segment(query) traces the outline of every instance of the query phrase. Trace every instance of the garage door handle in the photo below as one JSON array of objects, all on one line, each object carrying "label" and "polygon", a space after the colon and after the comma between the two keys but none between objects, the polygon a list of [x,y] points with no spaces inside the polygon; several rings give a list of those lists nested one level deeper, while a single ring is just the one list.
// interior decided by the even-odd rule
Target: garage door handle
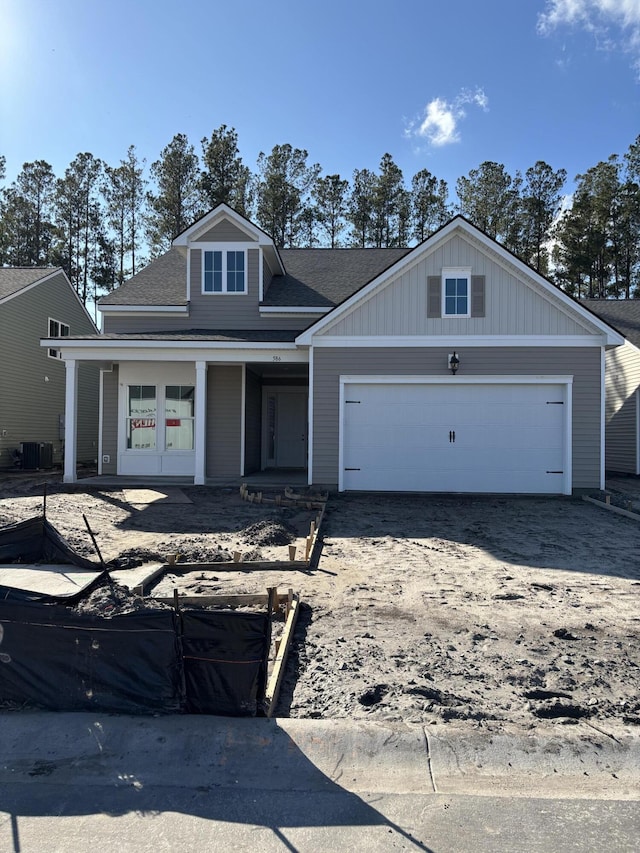
[{"label": "garage door handle", "polygon": [[455,433],[455,431],[449,431],[449,439],[450,443],[455,443],[456,438]]}]

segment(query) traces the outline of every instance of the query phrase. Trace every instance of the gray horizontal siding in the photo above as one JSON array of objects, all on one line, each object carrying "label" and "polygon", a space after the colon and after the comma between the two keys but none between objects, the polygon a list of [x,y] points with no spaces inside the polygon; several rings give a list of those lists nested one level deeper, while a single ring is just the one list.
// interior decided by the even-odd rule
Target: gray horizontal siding
[{"label": "gray horizontal siding", "polygon": [[615,348],[606,353],[606,470],[634,474],[638,473],[637,447],[637,406],[636,397],[640,383],[640,351],[628,342],[624,346]]},{"label": "gray horizontal siding", "polygon": [[206,464],[207,476],[212,477],[228,476],[233,477],[240,477],[241,448],[242,366],[212,366],[207,370],[207,460]]},{"label": "gray horizontal siding", "polygon": [[[576,322],[558,300],[555,304],[533,279],[518,278],[515,268],[509,268],[492,260],[485,247],[481,250],[466,239],[454,235],[435,250],[377,291],[321,334],[331,336],[396,335],[578,335],[594,332],[592,324]],[[427,304],[429,277],[440,279],[443,267],[471,267],[473,275],[485,276],[485,316],[458,319],[454,318],[428,317]]]},{"label": "gray horizontal siding", "polygon": [[[458,352],[465,375],[573,375],[573,487],[577,489],[600,487],[600,348],[528,348],[464,348]],[[338,482],[339,418],[339,375],[377,375],[446,376],[448,348],[321,348],[314,350],[313,413],[313,483],[335,486]]]},{"label": "gray horizontal siding", "polygon": [[244,231],[228,220],[224,219],[199,237],[195,242],[220,242],[224,243],[239,242],[245,243],[248,242],[256,242],[255,237],[251,237]]},{"label": "gray horizontal siding", "polygon": [[261,317],[259,313],[259,251],[249,249],[248,254],[248,289],[246,294],[202,294],[202,251],[198,249],[191,249],[191,289],[190,322],[191,328],[234,329],[268,329],[301,330],[310,324],[308,319]]},{"label": "gray horizontal siding", "polygon": [[[0,308],[0,433],[0,470],[12,467],[11,450],[18,448],[21,442],[49,442],[53,444],[54,464],[62,464],[63,441],[60,434],[60,417],[65,412],[65,367],[62,361],[48,357],[48,350],[40,346],[40,339],[48,336],[48,317],[69,324],[71,334],[90,334],[96,331],[61,273],[2,304]],[[98,370],[88,365],[80,367],[78,379],[79,400],[78,411],[78,462],[92,463],[97,453]]]}]

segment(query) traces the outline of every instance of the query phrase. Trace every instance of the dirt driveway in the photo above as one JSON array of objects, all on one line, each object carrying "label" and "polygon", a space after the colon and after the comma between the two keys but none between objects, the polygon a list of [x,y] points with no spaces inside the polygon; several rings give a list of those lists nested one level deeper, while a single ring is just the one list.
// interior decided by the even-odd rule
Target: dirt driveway
[{"label": "dirt driveway", "polygon": [[[640,523],[574,498],[511,498],[507,497],[332,495],[326,512],[319,563],[311,572],[200,572],[165,577],[155,591],[164,595],[175,586],[187,592],[262,592],[271,585],[298,590],[304,602],[277,711],[280,716],[364,718],[434,723],[456,721],[497,730],[581,721],[584,726],[606,731],[623,728],[637,733],[640,720]],[[106,560],[154,559],[178,551],[189,561],[227,560],[232,550],[241,550],[247,559],[284,559],[288,543],[298,541],[308,527],[306,512],[244,503],[232,489],[183,488],[175,501],[135,506],[122,491],[66,490],[53,481],[47,501],[47,518],[85,555],[92,550],[81,514],[86,513]],[[41,506],[41,486],[15,481],[0,488],[0,525],[32,516]]]}]

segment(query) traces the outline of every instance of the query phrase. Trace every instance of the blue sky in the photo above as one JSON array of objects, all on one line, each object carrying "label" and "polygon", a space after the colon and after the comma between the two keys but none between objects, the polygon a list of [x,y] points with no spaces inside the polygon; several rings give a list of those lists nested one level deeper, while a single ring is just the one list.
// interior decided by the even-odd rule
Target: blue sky
[{"label": "blue sky", "polygon": [[376,169],[384,152],[390,152],[408,182],[422,167],[448,182],[451,199],[455,200],[455,180],[489,159],[503,164],[512,175],[543,159],[555,169],[566,168],[570,179],[614,153],[622,155],[640,133],[640,0],[400,0],[386,5],[358,0],[245,0],[241,2],[141,0],[0,0],[0,153],[6,156],[8,184],[26,161],[45,159],[59,177],[78,152],[87,151],[116,166],[132,143],[149,165],[176,133],[186,133],[200,155],[200,140],[222,124],[237,129],[242,160],[255,172],[258,154],[284,142],[309,151],[309,163],[319,162],[325,174],[338,173],[350,179],[355,168]]}]

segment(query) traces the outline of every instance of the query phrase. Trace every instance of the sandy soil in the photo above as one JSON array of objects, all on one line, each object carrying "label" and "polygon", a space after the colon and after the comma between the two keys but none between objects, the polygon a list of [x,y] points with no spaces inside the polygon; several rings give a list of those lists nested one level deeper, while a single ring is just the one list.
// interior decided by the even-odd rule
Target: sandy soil
[{"label": "sandy soil", "polygon": [[[175,586],[185,593],[262,592],[270,585],[298,590],[303,603],[277,711],[280,716],[371,719],[433,723],[455,722],[497,730],[580,722],[599,731],[640,731],[640,523],[575,498],[343,495],[330,498],[322,529],[320,559],[311,571],[199,572],[166,575],[153,592],[168,596]],[[287,559],[289,543],[302,545],[313,513],[304,509],[264,507],[241,501],[234,489],[182,488],[186,502],[131,505],[122,491],[65,490],[54,477],[48,486],[47,517],[81,554],[96,556],[81,514],[86,514],[105,560],[123,566],[180,552],[184,561],[217,561],[241,550],[245,559]],[[29,517],[42,509],[42,485],[36,478],[10,478],[0,484],[0,526]],[[613,494],[618,504],[630,496]]]}]

